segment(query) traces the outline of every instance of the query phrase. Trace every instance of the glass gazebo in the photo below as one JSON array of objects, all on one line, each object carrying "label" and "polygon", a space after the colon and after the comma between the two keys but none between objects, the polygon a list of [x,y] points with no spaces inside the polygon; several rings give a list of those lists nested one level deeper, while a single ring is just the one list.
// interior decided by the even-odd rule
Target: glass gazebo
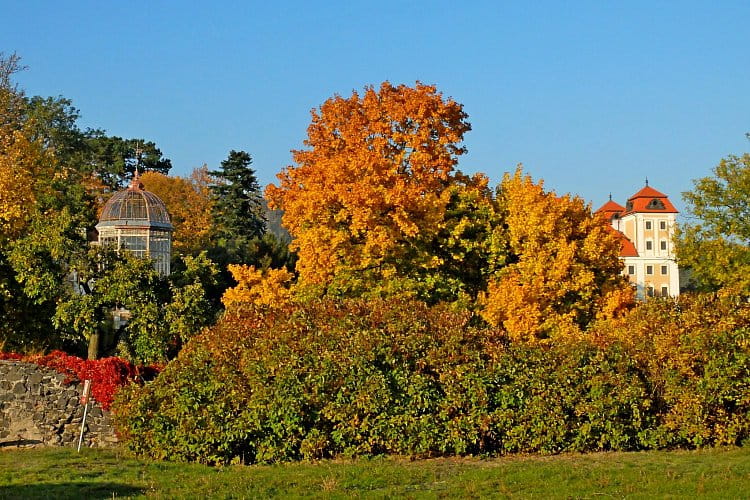
[{"label": "glass gazebo", "polygon": [[136,172],[128,188],[113,195],[104,207],[97,228],[99,245],[110,245],[118,251],[125,250],[140,258],[151,257],[156,268],[162,275],[169,275],[170,269],[172,224],[164,202],[157,196],[143,189],[138,173]]}]

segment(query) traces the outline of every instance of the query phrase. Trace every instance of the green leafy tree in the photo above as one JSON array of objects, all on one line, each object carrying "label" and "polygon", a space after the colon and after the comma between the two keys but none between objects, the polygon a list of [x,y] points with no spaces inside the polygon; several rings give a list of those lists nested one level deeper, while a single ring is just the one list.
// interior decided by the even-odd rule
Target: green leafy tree
[{"label": "green leafy tree", "polygon": [[726,288],[743,295],[750,295],[750,153],[739,156],[730,156],[722,160],[713,170],[714,175],[694,180],[694,190],[682,193],[693,221],[682,225],[677,236],[677,253],[680,265],[690,269],[691,277],[700,290],[715,290]]},{"label": "green leafy tree", "polygon": [[171,160],[165,158],[154,142],[138,138],[127,139],[115,136],[108,136],[103,129],[79,129],[80,112],[73,104],[71,100],[63,97],[45,97],[35,96],[25,99],[22,121],[28,125],[30,139],[40,142],[44,148],[54,154],[59,164],[75,172],[79,178],[77,180],[81,187],[93,192],[98,186],[102,191],[111,192],[123,188],[134,172],[137,164],[142,171],[152,171],[166,174],[171,168]]},{"label": "green leafy tree", "polygon": [[104,186],[113,191],[123,188],[127,181],[135,171],[137,164],[140,171],[152,171],[167,174],[172,167],[170,159],[164,157],[161,151],[154,142],[141,139],[126,139],[115,136],[106,136],[102,130],[92,131],[88,144],[91,151],[90,161],[92,170],[96,172]]},{"label": "green leafy tree", "polygon": [[[78,353],[88,350],[91,357],[110,351],[117,341],[136,359],[146,361],[164,359],[174,354],[184,340],[203,325],[212,323],[219,306],[219,294],[215,289],[216,267],[202,255],[180,263],[178,272],[166,280],[156,272],[151,262],[114,254],[110,249],[91,248],[86,234],[96,222],[97,197],[119,187],[125,175],[132,172],[137,160],[147,169],[166,172],[171,165],[152,142],[105,136],[101,130],[81,130],[77,124],[79,113],[69,99],[28,97],[12,83],[12,75],[21,69],[18,56],[5,57],[0,53],[0,192],[11,194],[0,196],[0,348],[22,351],[35,351],[59,348]],[[127,308],[132,315],[123,332],[112,332],[112,310],[117,307]]]},{"label": "green leafy tree", "polygon": [[102,259],[96,260],[89,254],[85,234],[86,222],[66,208],[58,213],[50,213],[45,216],[35,214],[28,230],[23,236],[12,241],[8,246],[6,254],[11,278],[18,292],[13,302],[22,306],[28,304],[37,310],[28,308],[37,327],[43,326],[44,337],[33,336],[30,342],[23,340],[24,327],[15,327],[15,335],[9,335],[10,346],[18,348],[45,349],[67,346],[67,350],[81,353],[86,340],[92,340],[96,346],[99,338],[92,335],[90,324],[97,321],[96,314],[78,317],[74,331],[59,328],[54,319],[58,309],[71,297],[76,296],[76,291],[84,292],[93,271],[104,263]]},{"label": "green leafy tree", "polygon": [[214,323],[220,309],[218,287],[218,278],[219,274],[217,266],[209,259],[205,251],[195,256],[187,256],[182,258],[182,269],[170,275],[170,282],[171,300],[165,307],[165,317],[170,333],[170,337],[181,344],[185,343],[203,328]]},{"label": "green leafy tree", "polygon": [[[76,247],[63,237],[46,239],[37,235],[20,242],[11,256],[24,294],[51,312],[55,335],[71,345],[88,345],[88,355],[92,360],[103,354],[113,354],[116,350],[133,360],[146,363],[164,361],[174,356],[182,344],[203,327],[213,323],[219,306],[209,300],[209,289],[216,285],[217,267],[202,254],[184,259],[183,270],[166,278],[157,272],[151,260],[135,258],[125,253],[118,255],[108,248],[94,248]],[[113,314],[118,309],[128,318],[123,330],[115,330]]]},{"label": "green leafy tree", "polygon": [[[39,130],[39,119],[30,117],[30,102],[11,80],[12,75],[21,69],[18,56],[6,58],[0,54],[0,165],[0,229],[0,347],[22,351],[63,347],[65,339],[53,334],[51,319],[54,312],[53,271],[60,268],[59,259],[70,237],[82,242],[80,222],[93,214],[82,205],[81,191],[76,191],[74,171],[59,162],[59,158]],[[17,249],[27,245],[27,257],[39,263],[37,268],[24,264]],[[40,232],[47,238],[46,242],[31,236]],[[32,270],[39,272],[36,276],[29,276]],[[44,247],[51,247],[53,251],[45,252]],[[76,225],[78,230],[68,231]]]},{"label": "green leafy tree", "polygon": [[[112,348],[119,343],[118,333],[122,333],[124,349],[132,359],[149,362],[164,359],[168,348],[168,340],[165,329],[159,325],[164,322],[158,304],[167,301],[167,285],[165,280],[154,268],[150,261],[113,254],[110,249],[95,249],[88,253],[88,266],[78,267],[76,284],[59,298],[54,318],[55,326],[67,335],[88,341],[88,357],[94,359],[104,352],[111,352]],[[112,313],[116,308],[129,310],[130,318],[123,332],[114,332],[112,322]]]},{"label": "green leafy tree", "polygon": [[255,266],[260,269],[278,269],[285,268],[290,271],[293,271],[296,260],[296,254],[290,251],[288,241],[281,238],[270,232],[259,238],[255,238],[249,242],[248,249],[248,253],[253,257],[246,264]]},{"label": "green leafy tree", "polygon": [[82,162],[83,158],[81,154],[87,150],[87,140],[92,131],[80,129],[77,123],[80,117],[80,111],[74,107],[72,101],[61,96],[49,97],[34,96],[27,99],[25,112],[26,120],[31,124],[32,138],[40,140],[46,148],[52,150],[62,163]]}]

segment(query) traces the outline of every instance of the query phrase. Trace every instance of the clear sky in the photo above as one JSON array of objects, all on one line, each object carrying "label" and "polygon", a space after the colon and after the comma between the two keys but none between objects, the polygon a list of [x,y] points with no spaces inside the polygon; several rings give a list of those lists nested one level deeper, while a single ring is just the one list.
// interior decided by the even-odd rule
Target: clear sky
[{"label": "clear sky", "polygon": [[275,181],[275,174],[291,162],[290,150],[301,147],[310,119],[309,111],[334,94],[350,95],[352,90],[387,80],[395,84],[429,83],[464,105],[473,129],[465,138],[469,153],[459,161],[462,171],[484,171],[494,183],[521,161],[529,173],[559,193],[571,192],[590,200],[596,209],[611,194],[620,203],[643,186],[646,177],[682,210],[681,192],[690,188],[694,178],[708,175],[722,157],[750,150],[745,134],[750,131],[750,1],[465,1],[458,1],[196,2],[186,1],[68,2],[0,0],[3,25],[0,35],[0,52],[17,52],[29,68],[17,80],[29,95],[61,95],[71,99],[82,112],[81,125],[106,129],[109,134],[153,140],[173,162],[173,174],[184,175],[203,163],[215,168],[231,149],[249,151],[262,185]]}]

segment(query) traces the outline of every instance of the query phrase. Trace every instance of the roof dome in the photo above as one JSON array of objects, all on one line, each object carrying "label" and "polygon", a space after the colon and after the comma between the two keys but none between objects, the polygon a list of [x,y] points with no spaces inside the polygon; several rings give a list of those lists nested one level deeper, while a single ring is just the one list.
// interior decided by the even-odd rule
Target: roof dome
[{"label": "roof dome", "polygon": [[136,173],[129,187],[125,190],[115,193],[105,205],[99,220],[97,227],[106,226],[124,226],[147,227],[174,230],[164,202],[159,197],[152,193],[144,190],[138,174]]}]

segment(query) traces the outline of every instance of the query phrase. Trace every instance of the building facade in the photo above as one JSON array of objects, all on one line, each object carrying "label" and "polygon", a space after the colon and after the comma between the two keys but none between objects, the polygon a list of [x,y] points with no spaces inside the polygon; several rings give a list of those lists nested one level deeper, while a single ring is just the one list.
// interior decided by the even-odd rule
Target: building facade
[{"label": "building facade", "polygon": [[624,207],[610,200],[596,211],[610,220],[612,227],[621,239],[621,250],[620,257],[623,262],[623,272],[634,286],[639,298],[654,296],[667,297],[675,297],[679,295],[679,271],[673,246],[673,239],[676,227],[676,217],[677,211],[666,195],[647,185],[629,198]]}]

